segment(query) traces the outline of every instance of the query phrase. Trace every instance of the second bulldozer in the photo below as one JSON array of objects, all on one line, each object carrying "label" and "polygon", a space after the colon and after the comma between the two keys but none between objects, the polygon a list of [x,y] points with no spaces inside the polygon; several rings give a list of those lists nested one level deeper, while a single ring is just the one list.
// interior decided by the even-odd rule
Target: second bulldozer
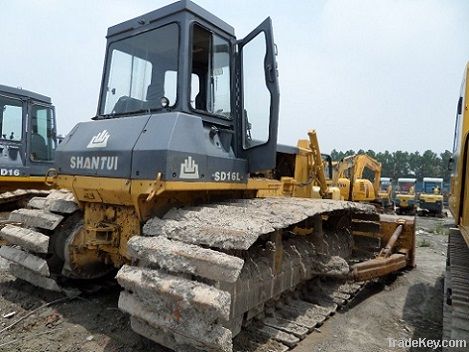
[{"label": "second bulldozer", "polygon": [[55,109],[49,97],[23,89],[0,85],[0,209],[6,207],[11,208],[33,196],[45,195],[50,187],[45,184],[47,170],[52,166],[57,143],[55,113]]},{"label": "second bulldozer", "polygon": [[[0,248],[0,255],[8,260],[12,274],[35,285],[56,291],[66,290],[72,279],[98,278],[118,270],[117,280],[124,290],[120,293],[119,308],[130,315],[132,328],[138,333],[177,351],[233,351],[232,339],[257,316],[269,313],[265,308],[285,295],[294,295],[309,280],[319,275],[362,280],[384,275],[414,265],[414,221],[391,218],[381,219],[370,205],[329,199],[311,199],[316,195],[328,197],[327,188],[315,192],[315,181],[323,172],[320,154],[311,139],[297,147],[277,145],[279,102],[278,75],[271,20],[267,19],[242,40],[237,40],[232,27],[191,2],[181,1],[110,28],[97,116],[92,121],[78,124],[65,138],[57,150],[54,177],[56,188],[69,190],[55,191],[45,199],[32,199],[28,207],[10,213],[10,223],[1,229],[0,234],[11,245]],[[381,244],[360,263],[350,262],[354,255],[354,234],[381,239]],[[275,351],[284,351],[291,335],[270,326],[262,329],[277,341]],[[295,297],[295,302],[303,307],[317,307]],[[302,331],[309,331],[304,320],[296,325]]]}]

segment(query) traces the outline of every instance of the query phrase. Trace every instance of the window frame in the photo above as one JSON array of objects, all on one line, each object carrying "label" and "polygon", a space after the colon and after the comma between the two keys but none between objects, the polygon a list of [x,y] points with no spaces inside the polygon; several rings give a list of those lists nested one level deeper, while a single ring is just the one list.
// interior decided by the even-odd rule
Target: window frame
[{"label": "window frame", "polygon": [[26,108],[27,110],[27,105],[24,99],[19,98],[4,94],[0,94],[1,97],[4,97],[12,100],[16,100],[21,102],[21,107],[22,111],[21,116],[21,136],[19,140],[11,140],[7,138],[5,140],[2,136],[2,131],[0,131],[0,141],[3,143],[15,143],[20,144],[23,142],[25,134],[25,117],[27,113]]},{"label": "window frame", "polygon": [[[236,93],[234,88],[235,86],[235,67],[234,69],[235,61],[233,53],[234,46],[230,36],[225,35],[218,31],[212,29],[198,21],[194,21],[188,25],[189,31],[189,44],[190,52],[188,65],[189,69],[187,81],[188,82],[187,87],[188,91],[187,94],[189,99],[187,102],[189,109],[192,113],[196,113],[205,116],[215,118],[220,121],[220,123],[235,123],[235,114],[236,114],[234,101]],[[230,62],[229,66],[230,74],[230,112],[231,118],[224,115],[214,113],[204,110],[197,109],[192,106],[190,100],[192,88],[192,70],[193,66],[192,64],[193,60],[192,51],[194,40],[193,36],[194,30],[194,26],[198,26],[211,34],[210,41],[210,47],[213,48],[213,35],[216,35],[225,40],[229,46],[229,52]],[[213,49],[211,53],[210,61],[213,62]]]},{"label": "window frame", "polygon": [[34,106],[41,106],[46,108],[51,109],[52,113],[53,113],[52,120],[54,124],[53,130],[55,135],[55,148],[52,150],[55,152],[58,146],[57,135],[57,126],[56,119],[55,106],[46,104],[36,101],[32,101],[29,105],[28,110],[28,120],[27,118],[28,128],[27,130],[28,134],[28,146],[27,155],[29,160],[34,163],[41,164],[47,163],[53,165],[55,158],[53,155],[50,160],[36,160],[31,157],[31,144],[30,137],[32,133],[32,123],[31,121],[32,117],[31,112]]},{"label": "window frame", "polygon": [[[180,61],[181,50],[182,32],[181,25],[178,20],[172,19],[167,22],[159,23],[151,28],[146,28],[136,33],[131,31],[125,35],[119,35],[113,40],[109,40],[106,46],[106,51],[104,61],[104,67],[101,82],[101,86],[98,104],[97,114],[94,119],[100,119],[113,118],[113,114],[104,114],[104,105],[106,101],[105,96],[106,92],[105,85],[108,81],[110,72],[109,70],[112,58],[112,53],[109,48],[115,43],[149,32],[160,29],[160,28],[174,24],[177,26],[177,31],[178,45],[176,59],[177,84],[176,91],[176,100],[169,108],[160,110],[161,109],[149,109],[150,113],[168,112],[166,110],[177,110],[180,103],[179,84],[181,68]],[[135,116],[140,114],[131,112],[124,115],[119,115],[115,117]]]}]

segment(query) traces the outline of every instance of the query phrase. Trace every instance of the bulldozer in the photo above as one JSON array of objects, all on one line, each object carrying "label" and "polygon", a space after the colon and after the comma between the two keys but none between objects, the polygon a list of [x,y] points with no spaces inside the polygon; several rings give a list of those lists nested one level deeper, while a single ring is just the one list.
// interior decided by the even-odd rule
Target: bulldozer
[{"label": "bulldozer", "polygon": [[423,177],[423,189],[419,196],[419,207],[418,214],[424,216],[430,216],[443,217],[443,197],[442,192],[443,182],[443,178],[427,177]]},{"label": "bulldozer", "polygon": [[[465,69],[457,104],[456,118],[452,157],[450,158],[448,167],[451,171],[449,202],[449,207],[454,219],[455,226],[449,230],[449,236],[444,287],[445,297],[444,295],[443,310],[444,315],[443,324],[443,339],[463,340],[466,344],[469,339],[469,316],[467,312],[467,303],[469,299],[469,285],[467,279],[469,272],[469,204],[467,196],[469,181],[469,176],[467,164],[468,158],[469,105],[469,62]],[[467,346],[465,346],[459,350],[467,350]]]},{"label": "bulldozer", "polygon": [[30,198],[34,196],[47,195],[47,190],[51,188],[45,184],[45,176],[47,171],[52,165],[57,144],[55,110],[49,97],[23,89],[0,85],[0,209],[6,207],[10,208],[24,204]]},{"label": "bulldozer", "polygon": [[[412,219],[382,218],[371,205],[333,199],[333,192],[327,189],[322,158],[313,132],[295,147],[278,144],[279,86],[272,22],[269,17],[243,39],[236,39],[233,27],[190,1],[181,1],[108,28],[107,46],[97,115],[90,121],[77,124],[58,146],[54,166],[47,174],[47,181],[57,189],[44,199],[33,198],[27,207],[10,212],[9,223],[1,228],[0,235],[9,244],[0,248],[0,256],[7,260],[11,274],[34,285],[50,290],[66,292],[71,284],[115,274],[121,289],[118,307],[130,315],[132,330],[175,351],[249,351],[247,345],[260,347],[259,335],[266,337],[270,351],[285,351],[338,307],[332,300],[327,306],[311,298],[320,285],[311,284],[311,279],[322,277],[360,282],[414,266],[415,246],[415,225]],[[355,236],[369,236],[380,244],[362,260],[355,261]],[[357,286],[344,283],[343,290],[355,290]],[[248,339],[237,339],[249,330]],[[336,292],[334,300],[346,294]]]},{"label": "bulldozer", "polygon": [[378,192],[378,196],[377,199],[383,209],[394,209],[393,194],[392,178],[388,177],[381,177],[380,180],[380,188]]},{"label": "bulldozer", "polygon": [[414,215],[416,214],[417,206],[416,191],[415,193],[416,178],[398,178],[397,192],[395,197],[396,211],[397,214],[403,214]]}]

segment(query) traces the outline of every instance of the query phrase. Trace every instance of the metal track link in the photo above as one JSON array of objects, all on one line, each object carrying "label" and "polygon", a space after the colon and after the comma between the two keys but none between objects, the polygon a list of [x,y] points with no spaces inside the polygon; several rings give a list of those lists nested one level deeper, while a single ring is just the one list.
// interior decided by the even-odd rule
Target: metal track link
[{"label": "metal track link", "polygon": [[61,190],[47,191],[47,197],[35,197],[30,200],[27,208],[12,211],[9,216],[8,223],[0,229],[0,238],[8,244],[0,248],[0,257],[6,260],[11,274],[34,285],[45,289],[59,292],[64,290],[56,281],[49,266],[50,254],[50,237],[54,230],[59,227],[66,217],[79,209],[70,192]]},{"label": "metal track link", "polygon": [[273,309],[267,311],[259,317],[254,318],[247,327],[242,330],[240,334],[235,337],[233,350],[237,352],[259,352],[263,351],[282,352],[292,349],[308,335],[318,330],[328,318],[334,315],[336,311],[347,304],[364,287],[365,283],[347,283],[331,279],[325,282],[314,278],[301,289],[291,294],[286,294],[286,297],[276,303]]},{"label": "metal track link", "polygon": [[[457,340],[466,340],[469,344],[469,247],[457,228],[450,229],[448,248],[447,268],[445,278],[445,287],[443,319],[443,338]],[[467,349],[458,349],[452,348],[451,351],[462,351]]]},{"label": "metal track link", "polygon": [[[118,282],[124,289],[119,300],[119,308],[130,314],[133,328],[140,334],[177,351],[233,351],[233,337],[239,334],[243,326],[253,321],[234,342],[245,341],[243,351],[286,351],[318,326],[358,289],[357,285],[331,286],[326,284],[309,286],[304,295],[289,299],[280,299],[287,292],[293,292],[309,280],[319,275],[339,275],[348,273],[349,267],[343,258],[352,253],[351,224],[354,216],[362,222],[373,221],[377,218],[372,206],[348,202],[290,198],[267,198],[242,200],[171,210],[162,218],[152,218],[143,225],[143,236],[133,236],[128,243],[128,253],[133,260],[132,265],[125,265],[117,275]],[[312,228],[317,235],[293,235],[295,228]],[[256,323],[253,318],[266,315]],[[274,308],[268,306],[272,302],[277,302]],[[267,346],[264,338],[269,336]]]}]

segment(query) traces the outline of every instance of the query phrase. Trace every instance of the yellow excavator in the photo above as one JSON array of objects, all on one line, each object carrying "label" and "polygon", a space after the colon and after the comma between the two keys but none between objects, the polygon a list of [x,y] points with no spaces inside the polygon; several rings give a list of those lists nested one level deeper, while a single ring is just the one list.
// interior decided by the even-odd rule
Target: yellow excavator
[{"label": "yellow excavator", "polygon": [[[335,177],[333,183],[339,186],[342,199],[359,202],[373,202],[385,205],[389,207],[393,203],[391,202],[392,188],[389,183],[385,190],[381,189],[381,164],[373,158],[366,154],[356,154],[344,158],[336,164],[336,168]],[[366,168],[374,173],[373,182],[363,177]]]},{"label": "yellow excavator", "polygon": [[[271,20],[267,19],[243,39],[237,40],[231,26],[190,1],[181,1],[109,28],[107,49],[97,114],[92,121],[80,123],[64,138],[57,151],[54,166],[47,174],[47,181],[59,189],[44,199],[31,199],[28,207],[11,212],[8,224],[1,225],[0,236],[9,244],[0,248],[0,256],[7,260],[12,275],[48,290],[65,291],[78,280],[95,279],[117,272],[117,281],[122,286],[118,307],[130,315],[132,330],[176,351],[247,351],[266,343],[265,351],[284,351],[295,344],[329,315],[361,285],[310,280],[321,276],[360,281],[385,275],[415,265],[415,223],[410,219],[380,217],[371,205],[336,200],[325,179],[323,161],[313,133],[297,147],[277,145],[277,133],[279,106],[278,76]],[[361,235],[379,239],[376,247],[356,263],[354,234],[359,231]]]},{"label": "yellow excavator", "polygon": [[469,338],[469,317],[468,312],[469,290],[469,283],[467,279],[469,275],[469,200],[468,196],[469,186],[468,150],[469,120],[469,62],[465,69],[457,106],[453,150],[453,154],[449,162],[449,168],[451,172],[449,207],[454,219],[455,225],[449,232],[449,238],[444,289],[445,289],[443,329],[443,340],[462,340],[466,345],[460,350],[467,350]]}]

